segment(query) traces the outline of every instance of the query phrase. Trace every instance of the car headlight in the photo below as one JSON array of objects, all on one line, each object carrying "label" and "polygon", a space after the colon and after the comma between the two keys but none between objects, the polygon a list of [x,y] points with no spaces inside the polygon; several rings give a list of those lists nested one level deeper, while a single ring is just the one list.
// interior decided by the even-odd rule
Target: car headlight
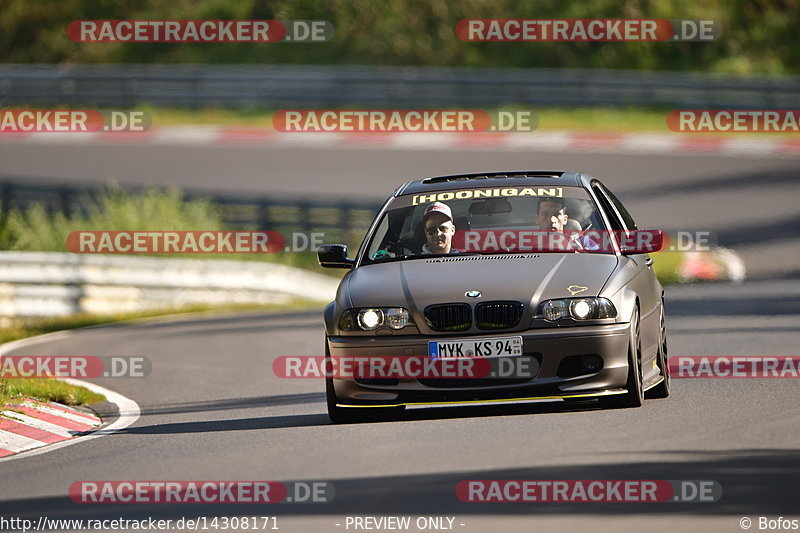
[{"label": "car headlight", "polygon": [[383,323],[384,317],[383,312],[379,309],[366,309],[359,312],[357,316],[358,325],[365,330],[370,330],[374,329]]},{"label": "car headlight", "polygon": [[356,309],[349,309],[343,312],[339,321],[339,329],[346,331],[355,331],[360,330],[369,331],[374,330],[380,327],[388,327],[392,329],[399,330],[413,322],[408,311],[403,308],[358,308]]},{"label": "car headlight", "polygon": [[572,318],[576,320],[590,320],[616,317],[617,312],[612,302],[605,298],[570,298],[566,299],[547,300],[540,305],[540,310],[539,315],[544,317],[547,321],[555,321],[565,318]]}]

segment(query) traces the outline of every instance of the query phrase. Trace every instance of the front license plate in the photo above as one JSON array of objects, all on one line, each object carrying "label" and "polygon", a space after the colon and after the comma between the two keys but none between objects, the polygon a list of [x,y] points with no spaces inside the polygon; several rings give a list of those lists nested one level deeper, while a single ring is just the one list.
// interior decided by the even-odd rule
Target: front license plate
[{"label": "front license plate", "polygon": [[511,336],[509,337],[497,337],[462,339],[456,339],[444,341],[429,341],[429,356],[433,359],[454,359],[466,357],[522,356],[522,336]]}]

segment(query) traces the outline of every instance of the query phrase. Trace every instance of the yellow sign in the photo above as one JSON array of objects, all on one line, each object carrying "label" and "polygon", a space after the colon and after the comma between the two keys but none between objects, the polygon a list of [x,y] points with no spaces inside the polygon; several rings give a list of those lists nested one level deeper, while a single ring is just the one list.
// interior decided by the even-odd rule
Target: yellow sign
[{"label": "yellow sign", "polygon": [[517,187],[507,188],[479,189],[451,191],[426,194],[414,195],[412,201],[412,205],[416,205],[424,203],[430,203],[438,201],[443,202],[458,199],[484,198],[499,197],[513,197],[522,196],[539,197],[546,196],[559,198],[563,197],[563,187],[539,187],[535,188],[529,187],[523,188]]}]

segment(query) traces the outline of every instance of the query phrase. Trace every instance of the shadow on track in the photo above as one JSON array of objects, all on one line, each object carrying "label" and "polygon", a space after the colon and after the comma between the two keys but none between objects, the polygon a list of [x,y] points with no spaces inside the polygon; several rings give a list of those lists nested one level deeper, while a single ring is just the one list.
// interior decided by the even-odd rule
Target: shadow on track
[{"label": "shadow on track", "polygon": [[[290,428],[332,425],[326,413],[318,414],[263,416],[221,420],[193,421],[138,425],[111,433],[116,435],[131,434],[148,434],[152,435],[173,434],[184,434]],[[598,403],[591,401],[584,402],[554,402],[515,405],[439,407],[427,409],[411,409],[406,411],[400,419],[383,421],[377,423],[397,423],[427,420],[435,420],[564,413],[569,412],[579,412],[599,409]],[[251,398],[225,400],[218,402],[204,402],[181,404],[146,410],[144,416],[157,414],[198,412],[251,407],[258,407]],[[264,407],[302,403],[317,403],[324,404],[324,393],[309,393],[257,399],[262,401]],[[376,423],[375,421],[369,421],[364,424]]]},{"label": "shadow on track", "polygon": [[314,393],[306,393],[251,397],[245,397],[204,401],[176,403],[163,405],[156,407],[142,407],[142,416],[187,413],[208,412],[252,408],[282,406],[315,403],[325,403],[325,392],[316,392]]},{"label": "shadow on track", "polygon": [[[335,500],[327,504],[154,504],[148,503],[91,505],[74,503],[66,496],[0,501],[0,514],[32,519],[45,514],[50,518],[139,519],[150,517],[158,519],[204,516],[267,515],[276,516],[331,515],[468,515],[487,515],[528,516],[565,514],[623,516],[656,514],[697,515],[766,515],[785,516],[797,510],[797,488],[800,477],[800,450],[756,449],[704,452],[681,450],[652,450],[652,460],[634,463],[617,462],[567,466],[522,467],[511,469],[481,470],[468,469],[442,473],[320,480],[309,476],[305,480],[331,481],[335,489]],[[473,503],[458,501],[454,489],[460,481],[471,479],[529,479],[533,480],[584,479],[715,480],[721,484],[723,493],[719,502],[693,503]],[[586,442],[587,450],[604,459],[615,456],[592,448],[591,442]],[[642,453],[633,446],[629,453]],[[66,494],[67,486],[60,488]]]}]

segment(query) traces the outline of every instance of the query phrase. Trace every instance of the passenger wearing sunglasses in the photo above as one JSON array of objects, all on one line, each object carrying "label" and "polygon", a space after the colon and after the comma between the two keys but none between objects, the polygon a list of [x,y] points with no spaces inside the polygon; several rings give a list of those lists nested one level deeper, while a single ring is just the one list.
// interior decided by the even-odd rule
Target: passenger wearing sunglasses
[{"label": "passenger wearing sunglasses", "polygon": [[423,219],[426,242],[422,247],[422,254],[441,254],[458,253],[458,250],[452,248],[452,239],[456,230],[453,220],[452,212],[449,206],[440,202],[434,202],[429,205],[424,212]]}]

